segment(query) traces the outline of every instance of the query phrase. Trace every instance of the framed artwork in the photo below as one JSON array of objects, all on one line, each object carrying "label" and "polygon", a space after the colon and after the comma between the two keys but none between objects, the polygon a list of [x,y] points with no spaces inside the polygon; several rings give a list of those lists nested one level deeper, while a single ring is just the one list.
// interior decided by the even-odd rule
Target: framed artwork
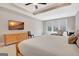
[{"label": "framed artwork", "polygon": [[11,20],[9,20],[8,23],[8,29],[11,30],[24,30],[24,22],[17,21]]}]

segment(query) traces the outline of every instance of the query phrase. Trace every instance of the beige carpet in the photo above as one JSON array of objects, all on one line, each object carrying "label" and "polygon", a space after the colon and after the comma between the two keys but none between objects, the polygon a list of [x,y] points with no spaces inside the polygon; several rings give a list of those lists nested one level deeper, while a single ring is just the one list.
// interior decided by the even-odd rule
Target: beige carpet
[{"label": "beige carpet", "polygon": [[16,56],[16,49],[15,44],[11,45],[2,47],[0,47],[0,53],[8,53],[9,56]]}]

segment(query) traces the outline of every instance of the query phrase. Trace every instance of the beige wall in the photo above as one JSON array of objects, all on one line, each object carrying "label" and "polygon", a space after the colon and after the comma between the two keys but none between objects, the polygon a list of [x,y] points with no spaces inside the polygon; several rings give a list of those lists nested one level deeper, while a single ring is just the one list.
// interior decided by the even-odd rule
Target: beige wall
[{"label": "beige wall", "polygon": [[67,31],[70,32],[75,32],[75,16],[71,17],[68,17],[67,20]]},{"label": "beige wall", "polygon": [[[11,33],[24,32],[31,31],[34,35],[38,35],[37,36],[42,34],[42,22],[38,20],[31,18],[28,17],[19,13],[14,12],[3,8],[0,8],[0,35],[7,33]],[[24,22],[24,30],[8,30],[8,20],[15,20]]]},{"label": "beige wall", "polygon": [[76,21],[76,25],[75,26],[76,30],[74,31],[79,30],[79,12],[78,12],[75,17]]}]

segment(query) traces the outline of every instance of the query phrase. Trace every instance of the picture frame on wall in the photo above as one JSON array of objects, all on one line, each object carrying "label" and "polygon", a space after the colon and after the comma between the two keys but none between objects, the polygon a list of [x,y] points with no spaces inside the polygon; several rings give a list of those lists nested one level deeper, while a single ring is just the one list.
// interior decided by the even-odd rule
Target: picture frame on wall
[{"label": "picture frame on wall", "polygon": [[8,23],[8,29],[11,30],[24,30],[24,22],[19,21],[9,20]]}]

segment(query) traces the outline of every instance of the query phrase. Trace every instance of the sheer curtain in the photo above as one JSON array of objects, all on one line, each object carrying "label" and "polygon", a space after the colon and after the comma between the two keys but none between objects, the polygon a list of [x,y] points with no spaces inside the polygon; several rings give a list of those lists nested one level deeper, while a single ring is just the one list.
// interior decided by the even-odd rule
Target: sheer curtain
[{"label": "sheer curtain", "polygon": [[45,21],[44,24],[44,30],[43,28],[44,33],[49,34],[53,33],[57,33],[58,30],[63,30],[65,32],[67,29],[67,19],[54,19],[56,20]]},{"label": "sheer curtain", "polygon": [[50,26],[53,27],[53,29],[52,27],[53,31],[56,31],[61,30],[66,31],[66,20],[57,20],[53,21],[55,24]]}]

